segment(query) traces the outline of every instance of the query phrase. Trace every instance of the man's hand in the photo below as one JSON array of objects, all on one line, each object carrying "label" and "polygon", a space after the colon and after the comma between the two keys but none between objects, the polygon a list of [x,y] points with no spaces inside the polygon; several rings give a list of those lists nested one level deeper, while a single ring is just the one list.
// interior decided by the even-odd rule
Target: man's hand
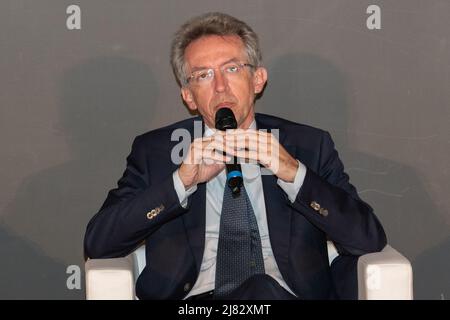
[{"label": "man's hand", "polygon": [[223,142],[223,132],[217,131],[213,136],[195,139],[191,144],[188,153],[178,171],[179,176],[186,190],[199,183],[206,182],[218,175],[225,167],[225,162],[230,161],[230,157],[222,155],[222,153],[217,151],[223,148],[220,148]]},{"label": "man's hand", "polygon": [[[191,144],[187,155],[179,169],[179,176],[186,190],[199,183],[206,182],[218,175],[225,167],[225,163],[232,160],[231,156],[235,156],[247,162],[259,162],[265,167],[273,172],[277,177],[286,182],[293,182],[295,178],[298,168],[298,162],[291,156],[271,133],[251,129],[245,130],[236,130],[218,131],[211,137],[195,139]],[[222,155],[222,151],[226,152],[226,156]]]},{"label": "man's hand", "polygon": [[294,180],[299,166],[297,160],[292,157],[271,133],[250,129],[243,131],[245,130],[227,130],[225,137],[225,150],[228,155],[233,155],[243,159],[247,162],[250,160],[259,162],[265,167],[274,173],[277,177],[286,182],[293,182]]}]

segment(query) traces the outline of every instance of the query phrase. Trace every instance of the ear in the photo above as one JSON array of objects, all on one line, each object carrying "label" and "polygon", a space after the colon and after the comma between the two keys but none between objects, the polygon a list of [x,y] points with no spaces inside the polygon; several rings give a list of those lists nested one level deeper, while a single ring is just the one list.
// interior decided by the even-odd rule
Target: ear
[{"label": "ear", "polygon": [[263,67],[258,67],[255,71],[253,75],[253,79],[254,91],[255,94],[259,94],[263,89],[265,84],[267,81],[268,73],[267,75],[267,70]]},{"label": "ear", "polygon": [[186,103],[191,111],[197,110],[197,107],[193,97],[193,95],[190,89],[186,87],[182,87],[181,90],[181,94],[183,99]]}]

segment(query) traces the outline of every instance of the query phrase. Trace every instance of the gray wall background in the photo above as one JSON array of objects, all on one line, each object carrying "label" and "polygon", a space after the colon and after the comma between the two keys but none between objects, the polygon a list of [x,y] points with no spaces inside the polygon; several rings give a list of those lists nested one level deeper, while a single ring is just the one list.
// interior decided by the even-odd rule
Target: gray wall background
[{"label": "gray wall background", "polygon": [[[361,197],[372,205],[387,231],[389,242],[411,260],[414,268],[415,296],[420,299],[448,299],[450,295],[450,129],[450,1],[427,0],[369,1],[360,0],[220,1],[122,1],[2,0],[0,6],[0,299],[84,299],[84,282],[80,291],[66,288],[66,267],[73,264],[83,267],[82,240],[86,224],[98,209],[122,173],[132,140],[136,135],[190,116],[183,104],[169,65],[169,47],[171,36],[180,24],[190,17],[208,11],[224,11],[247,21],[260,36],[265,64],[269,71],[269,81],[264,94],[257,104],[257,110],[326,129],[331,133],[353,183],[359,190]],[[66,7],[77,3],[82,9],[82,30],[66,29]],[[368,30],[366,9],[371,3],[381,6],[382,30]]]}]

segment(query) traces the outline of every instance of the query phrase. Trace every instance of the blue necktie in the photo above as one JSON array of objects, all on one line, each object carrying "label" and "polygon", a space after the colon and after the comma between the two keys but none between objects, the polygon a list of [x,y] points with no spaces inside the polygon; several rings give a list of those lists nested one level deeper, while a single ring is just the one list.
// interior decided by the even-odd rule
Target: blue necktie
[{"label": "blue necktie", "polygon": [[261,242],[256,219],[251,203],[243,185],[239,195],[233,195],[230,188],[226,185],[224,192],[223,204],[220,221],[220,227],[217,254],[215,284],[214,296],[220,298],[224,298],[246,280],[256,274],[265,274]]}]

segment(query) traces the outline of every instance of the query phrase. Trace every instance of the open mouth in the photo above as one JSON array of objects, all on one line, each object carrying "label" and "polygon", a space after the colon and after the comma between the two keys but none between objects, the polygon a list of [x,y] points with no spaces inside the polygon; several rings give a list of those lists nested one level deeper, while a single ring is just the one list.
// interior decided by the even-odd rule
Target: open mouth
[{"label": "open mouth", "polygon": [[233,103],[229,102],[223,102],[216,105],[215,110],[216,111],[222,108],[227,108],[225,107],[232,109],[234,105]]}]

